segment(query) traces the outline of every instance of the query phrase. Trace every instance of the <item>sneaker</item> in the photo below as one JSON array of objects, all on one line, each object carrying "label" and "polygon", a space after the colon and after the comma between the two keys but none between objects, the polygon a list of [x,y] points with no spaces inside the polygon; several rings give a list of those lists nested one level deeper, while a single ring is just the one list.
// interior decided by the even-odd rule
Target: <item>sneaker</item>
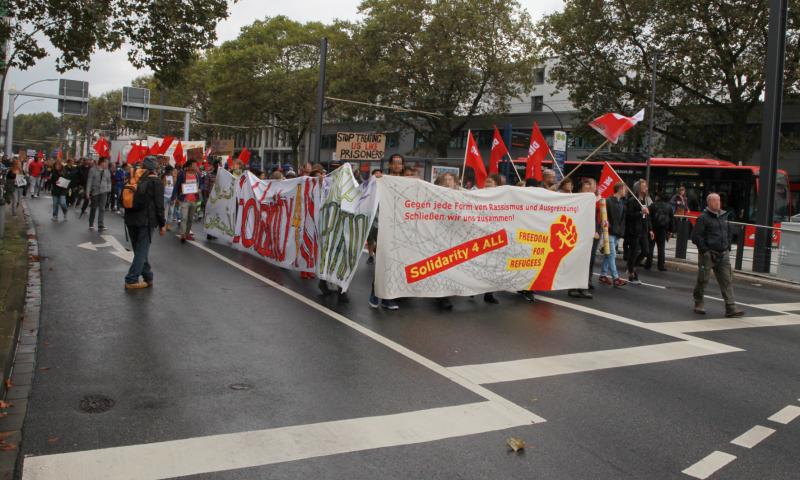
[{"label": "sneaker", "polygon": [[147,288],[152,288],[154,284],[154,280],[152,279],[148,280],[146,280],[144,281],[147,286]]},{"label": "sneaker", "polygon": [[98,229],[98,231],[106,231],[107,229],[107,228],[103,226],[99,226]]},{"label": "sneaker", "polygon": [[569,289],[568,292],[568,296],[574,298],[581,298],[580,290],[576,289]]},{"label": "sneaker", "polygon": [[523,298],[529,302],[535,302],[535,297],[533,292],[531,291],[521,290],[523,291],[518,291],[518,295],[519,293]]},{"label": "sneaker", "polygon": [[628,282],[635,285],[640,285],[643,283],[639,280],[638,275],[629,275],[629,279]]},{"label": "sneaker", "polygon": [[593,299],[593,294],[586,290],[578,290],[578,291],[580,298],[589,299]]},{"label": "sneaker", "polygon": [[496,304],[494,305],[501,303],[494,297],[493,293],[486,293],[484,296],[484,301],[487,303],[492,304]]},{"label": "sneaker", "polygon": [[95,229],[95,227],[91,226],[90,225],[88,229],[91,231],[94,231]]},{"label": "sneaker", "polygon": [[452,310],[453,306],[452,302],[451,301],[448,297],[445,297],[437,299],[437,303],[440,309],[445,310]]},{"label": "sneaker", "polygon": [[[327,286],[327,281],[323,280],[320,280],[318,284],[318,288],[319,288],[323,295],[328,295],[332,293],[333,293],[333,291],[329,289],[328,284]],[[372,304],[371,300],[370,303]]]},{"label": "sneaker", "polygon": [[180,238],[180,242],[182,243],[186,243],[186,237],[183,235],[181,235]]},{"label": "sneaker", "polygon": [[616,288],[620,288],[628,284],[627,283],[627,282],[620,278],[618,278],[614,280],[613,285]]},{"label": "sneaker", "polygon": [[132,283],[125,283],[125,288],[126,290],[139,289],[144,289],[149,287],[148,283],[141,281],[140,282]]},{"label": "sneaker", "polygon": [[602,275],[599,278],[599,282],[604,284],[611,285],[612,285],[612,281],[611,280],[608,276]]},{"label": "sneaker", "polygon": [[369,256],[366,263],[369,265],[373,265],[375,262],[375,260],[373,256]]},{"label": "sneaker", "polygon": [[196,240],[191,232],[186,236],[186,240],[192,241]]},{"label": "sneaker", "polygon": [[375,294],[370,294],[369,301],[369,303],[370,307],[374,308],[378,308],[381,304],[381,300],[374,295]]},{"label": "sneaker", "polygon": [[725,317],[730,318],[738,318],[744,316],[745,312],[744,311],[739,309],[734,306],[730,308],[726,309],[726,312]]},{"label": "sneaker", "polygon": [[394,311],[399,309],[399,305],[393,300],[382,300],[381,299],[380,306],[385,309]]},{"label": "sneaker", "polygon": [[703,303],[701,303],[695,302],[694,310],[693,310],[695,314],[705,315],[706,313]]},{"label": "sneaker", "polygon": [[57,217],[53,217],[52,216],[51,221],[56,222],[58,221],[58,218]]},{"label": "sneaker", "polygon": [[349,297],[346,292],[339,292],[338,295],[338,303],[343,304],[349,304],[350,302]]}]

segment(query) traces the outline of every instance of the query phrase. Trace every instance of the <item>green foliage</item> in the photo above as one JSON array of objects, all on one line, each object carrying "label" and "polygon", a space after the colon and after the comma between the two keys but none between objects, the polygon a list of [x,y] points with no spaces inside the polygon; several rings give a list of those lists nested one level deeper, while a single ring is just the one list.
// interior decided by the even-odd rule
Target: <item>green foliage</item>
[{"label": "green foliage", "polygon": [[[749,161],[759,144],[760,132],[757,123],[761,115],[769,8],[767,0],[708,0],[701,2],[690,0],[568,0],[563,11],[545,18],[540,26],[548,53],[559,56],[559,62],[549,75],[560,87],[569,90],[573,103],[582,110],[584,119],[609,111],[632,113],[648,104],[651,90],[651,74],[656,52],[660,52],[657,65],[656,130],[665,135],[667,142],[660,153],[685,154],[710,154],[719,158],[736,161]],[[785,83],[787,92],[797,92],[800,59],[798,1],[791,0],[787,34]]]},{"label": "green foliage", "polygon": [[61,130],[60,120],[51,113],[45,112],[46,113],[22,114],[15,116],[14,123],[14,153],[20,148],[42,150],[50,151],[59,144],[59,137]]}]

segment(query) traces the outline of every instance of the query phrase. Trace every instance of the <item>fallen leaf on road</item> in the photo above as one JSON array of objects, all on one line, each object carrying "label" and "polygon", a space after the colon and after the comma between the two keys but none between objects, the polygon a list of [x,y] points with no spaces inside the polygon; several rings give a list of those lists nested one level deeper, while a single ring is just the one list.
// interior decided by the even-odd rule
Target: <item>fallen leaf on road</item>
[{"label": "fallen leaf on road", "polygon": [[13,406],[13,403],[2,401],[0,401],[0,409],[5,409]]},{"label": "fallen leaf on road", "polygon": [[54,444],[59,441],[59,437],[53,436],[48,436],[47,441],[48,444]]},{"label": "fallen leaf on road", "polygon": [[515,452],[518,452],[525,449],[526,445],[523,440],[515,437],[509,437],[506,442],[509,447]]},{"label": "fallen leaf on road", "polygon": [[17,445],[16,444],[12,444],[0,443],[0,450],[5,451],[15,450],[17,449]]}]

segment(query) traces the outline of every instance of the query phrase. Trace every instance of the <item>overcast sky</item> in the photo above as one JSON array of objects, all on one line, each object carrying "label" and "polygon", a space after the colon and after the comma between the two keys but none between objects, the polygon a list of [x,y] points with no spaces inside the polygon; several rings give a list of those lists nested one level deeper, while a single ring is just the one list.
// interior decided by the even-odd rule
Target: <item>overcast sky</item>
[{"label": "overcast sky", "polygon": [[[219,42],[236,38],[242,27],[267,16],[283,15],[299,21],[320,21],[327,22],[336,18],[352,20],[357,19],[357,7],[361,0],[296,0],[292,2],[276,2],[261,0],[241,0],[230,8],[230,17],[219,24],[217,31]],[[115,52],[98,52],[92,56],[92,65],[89,71],[75,70],[60,74],[55,70],[55,59],[52,55],[42,60],[35,66],[25,71],[11,70],[7,79],[6,87],[20,89],[34,81],[49,78],[64,78],[88,81],[90,85],[90,94],[96,95],[128,85],[136,77],[148,74],[148,70],[138,70],[131,66],[124,51]],[[563,0],[520,0],[521,4],[528,9],[532,17],[537,20],[546,14],[561,9],[563,5]],[[56,112],[56,100],[45,100],[28,103],[19,110],[17,114],[45,111]],[[56,93],[57,82],[47,82],[35,86],[30,90],[47,93]]]}]

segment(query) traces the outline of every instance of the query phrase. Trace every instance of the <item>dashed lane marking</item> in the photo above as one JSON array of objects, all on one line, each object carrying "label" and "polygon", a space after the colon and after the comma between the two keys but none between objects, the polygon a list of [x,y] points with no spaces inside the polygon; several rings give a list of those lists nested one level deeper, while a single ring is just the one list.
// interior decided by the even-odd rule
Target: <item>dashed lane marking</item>
[{"label": "dashed lane marking", "polygon": [[794,405],[790,405],[785,407],[773,415],[768,418],[768,420],[778,423],[783,424],[787,424],[791,422],[799,416],[800,416],[800,407]]},{"label": "dashed lane marking", "polygon": [[762,441],[772,435],[776,430],[763,426],[757,425],[752,428],[735,439],[730,442],[735,445],[750,449],[757,445]]},{"label": "dashed lane marking", "polygon": [[702,480],[707,478],[737,458],[736,456],[720,451],[715,451],[690,467],[681,472],[687,475]]}]

